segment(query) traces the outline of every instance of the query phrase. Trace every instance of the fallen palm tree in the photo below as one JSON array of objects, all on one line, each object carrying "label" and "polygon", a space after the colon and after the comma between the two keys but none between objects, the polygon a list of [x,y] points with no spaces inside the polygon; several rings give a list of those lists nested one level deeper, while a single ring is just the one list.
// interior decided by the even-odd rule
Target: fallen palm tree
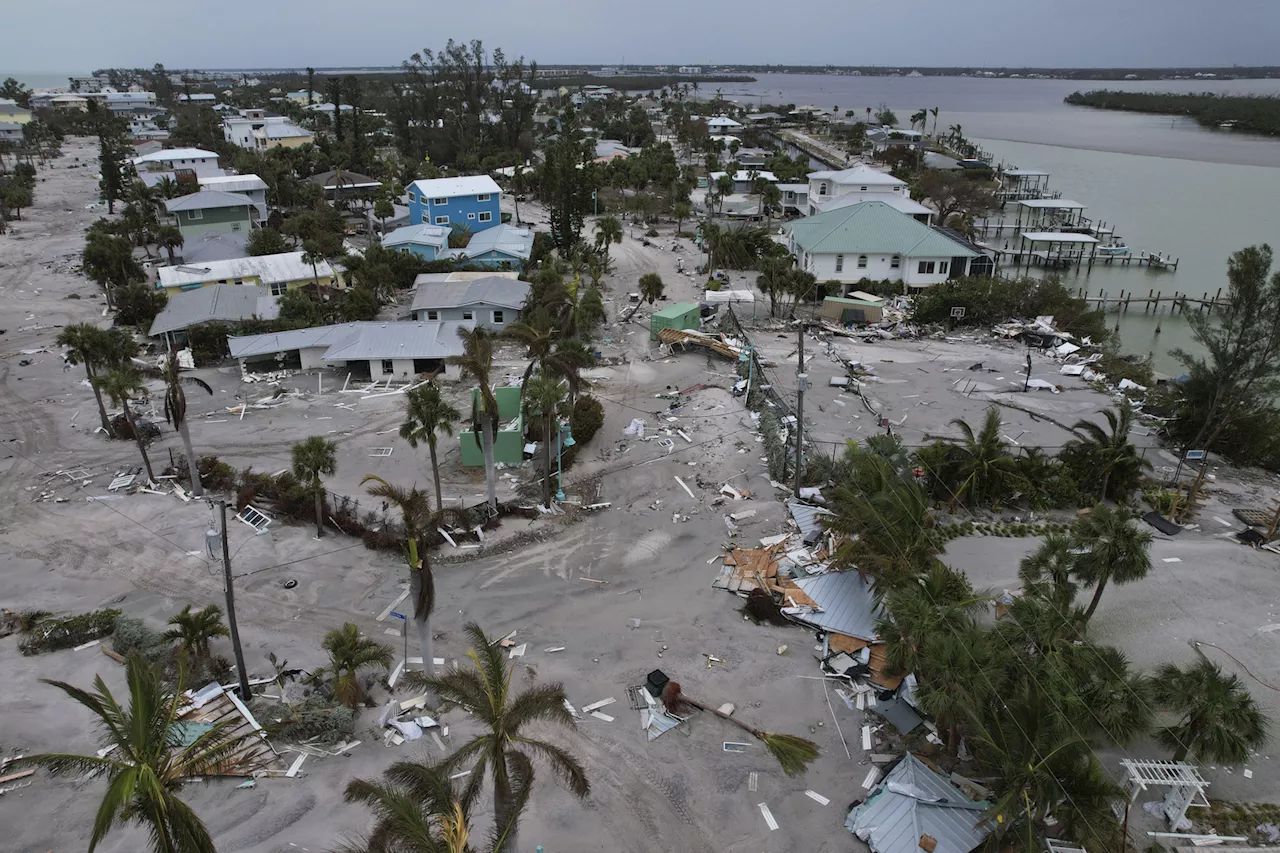
[{"label": "fallen palm tree", "polygon": [[778,760],[784,772],[790,776],[801,775],[819,754],[817,745],[807,739],[792,735],[772,733],[756,729],[720,710],[706,705],[683,694],[678,682],[668,681],[662,690],[661,699],[668,714],[678,715],[685,704],[706,711],[732,723],[764,743],[769,752]]}]

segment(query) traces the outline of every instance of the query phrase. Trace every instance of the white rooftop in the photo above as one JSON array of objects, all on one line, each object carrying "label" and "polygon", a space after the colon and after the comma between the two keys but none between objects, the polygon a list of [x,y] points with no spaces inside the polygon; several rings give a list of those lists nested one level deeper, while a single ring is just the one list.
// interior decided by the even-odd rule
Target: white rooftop
[{"label": "white rooftop", "polygon": [[200,177],[198,181],[200,187],[229,193],[265,190],[269,187],[264,180],[255,174],[233,175],[206,177]]},{"label": "white rooftop", "polygon": [[1097,244],[1099,240],[1089,235],[1071,232],[1021,232],[1020,237],[1035,242],[1055,242],[1064,243]]},{"label": "white rooftop", "polygon": [[1006,169],[1002,174],[1015,177],[1046,177],[1051,174],[1046,171],[1023,169]]},{"label": "white rooftop", "polygon": [[218,156],[216,152],[191,147],[184,148],[164,149],[134,158],[132,162],[136,165],[157,162],[169,162],[177,160],[183,160],[216,159]]},{"label": "white rooftop", "polygon": [[[751,174],[751,170],[739,170],[733,175],[734,182],[746,182],[752,180]],[[777,179],[774,173],[770,171],[756,170],[755,176],[770,182],[776,183]],[[709,178],[713,182],[726,175],[725,171],[710,173]]]},{"label": "white rooftop", "polygon": [[500,194],[501,188],[489,175],[472,175],[446,178],[417,180],[410,185],[422,196],[429,198],[446,198],[458,196],[485,194]]},{"label": "white rooftop", "polygon": [[888,173],[863,164],[859,164],[847,169],[836,171],[820,171],[807,174],[810,181],[819,180],[830,180],[837,184],[848,185],[856,185],[905,186],[906,182],[899,179]]},{"label": "white rooftop", "polygon": [[[171,267],[160,267],[158,287],[166,288],[192,284],[199,285],[211,282],[232,282],[237,279],[259,278],[262,284],[280,283],[313,278],[312,266],[302,261],[303,251],[240,258]],[[332,269],[327,262],[322,261],[316,264],[315,274],[322,278],[332,276]]]},{"label": "white rooftop", "polygon": [[1026,208],[1055,210],[1059,209],[1078,210],[1086,209],[1087,205],[1072,200],[1064,199],[1027,199],[1018,201],[1018,204]]}]

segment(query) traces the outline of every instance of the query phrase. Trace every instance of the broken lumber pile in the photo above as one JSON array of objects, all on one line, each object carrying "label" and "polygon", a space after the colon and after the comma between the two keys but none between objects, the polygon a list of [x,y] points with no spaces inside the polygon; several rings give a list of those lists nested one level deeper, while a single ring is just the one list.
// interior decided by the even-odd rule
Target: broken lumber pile
[{"label": "broken lumber pile", "polygon": [[693,330],[683,330],[667,328],[658,331],[660,342],[670,345],[678,344],[695,345],[707,348],[717,353],[736,360],[744,352],[741,346],[731,342],[722,334],[713,335]]}]

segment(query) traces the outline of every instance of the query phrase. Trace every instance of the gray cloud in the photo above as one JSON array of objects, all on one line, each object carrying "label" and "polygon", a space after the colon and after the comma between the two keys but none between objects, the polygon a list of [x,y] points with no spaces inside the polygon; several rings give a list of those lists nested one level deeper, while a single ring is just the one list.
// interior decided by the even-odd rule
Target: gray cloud
[{"label": "gray cloud", "polygon": [[542,0],[489,0],[483,4],[432,2],[428,0],[380,0],[363,6],[344,0],[227,0],[209,5],[133,0],[93,3],[83,0],[2,0],[0,18],[8,35],[0,64],[11,69],[54,71],[112,66],[148,66],[157,61],[174,68],[396,65],[415,50],[439,47],[447,38],[484,40],[485,46],[536,59],[541,63],[753,63],[882,65],[1095,66],[1248,65],[1276,63],[1273,35],[1280,30],[1280,3],[1275,0],[954,0],[809,0],[791,5],[762,0]]}]

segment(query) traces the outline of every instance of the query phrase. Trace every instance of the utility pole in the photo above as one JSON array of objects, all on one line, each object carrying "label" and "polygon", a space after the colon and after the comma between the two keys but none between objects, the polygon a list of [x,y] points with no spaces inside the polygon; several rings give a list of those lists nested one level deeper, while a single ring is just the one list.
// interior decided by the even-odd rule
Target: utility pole
[{"label": "utility pole", "polygon": [[225,500],[219,500],[221,519],[223,560],[225,591],[228,622],[238,676],[241,699],[248,703],[251,696],[236,619],[234,602],[233,579],[231,570],[227,522],[227,506]]},{"label": "utility pole", "polygon": [[803,407],[803,402],[805,387],[807,380],[804,364],[804,320],[799,322],[798,347],[797,390],[795,471],[795,497],[799,500],[802,480]]}]

